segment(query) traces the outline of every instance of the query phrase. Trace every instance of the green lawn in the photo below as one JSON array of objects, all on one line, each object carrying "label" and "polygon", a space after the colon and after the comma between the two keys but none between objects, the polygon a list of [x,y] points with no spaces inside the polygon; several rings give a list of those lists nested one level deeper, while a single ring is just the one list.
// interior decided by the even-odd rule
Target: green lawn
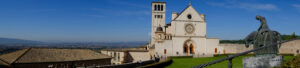
[{"label": "green lawn", "polygon": [[[173,59],[173,63],[170,65],[165,68],[191,68],[191,67],[199,65],[205,63],[219,59],[226,57],[227,56],[220,56],[216,57],[212,57],[198,58],[171,58]],[[249,56],[239,56],[241,57],[234,58],[233,61],[233,68],[242,68],[242,59],[245,57],[251,57]],[[207,67],[205,68],[227,68],[228,66],[228,61],[224,61]],[[285,60],[290,60],[294,57],[292,56],[284,56],[284,60],[287,61]]]}]

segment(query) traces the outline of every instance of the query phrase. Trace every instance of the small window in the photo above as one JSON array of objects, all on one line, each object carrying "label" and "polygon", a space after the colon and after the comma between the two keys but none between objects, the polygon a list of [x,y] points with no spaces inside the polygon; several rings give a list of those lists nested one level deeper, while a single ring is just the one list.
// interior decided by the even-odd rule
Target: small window
[{"label": "small window", "polygon": [[166,48],[165,50],[164,48],[164,54],[168,53],[167,52]]},{"label": "small window", "polygon": [[113,57],[113,53],[111,52],[110,56],[111,54],[111,57]]},{"label": "small window", "polygon": [[219,52],[218,51],[216,47],[215,49],[215,53]]},{"label": "small window", "polygon": [[114,52],[114,57],[113,55],[115,61],[117,58],[117,54],[118,53]]},{"label": "small window", "polygon": [[191,14],[188,14],[187,17],[189,19],[193,18],[192,17]]},{"label": "small window", "polygon": [[118,53],[118,61],[120,61],[120,53]]}]

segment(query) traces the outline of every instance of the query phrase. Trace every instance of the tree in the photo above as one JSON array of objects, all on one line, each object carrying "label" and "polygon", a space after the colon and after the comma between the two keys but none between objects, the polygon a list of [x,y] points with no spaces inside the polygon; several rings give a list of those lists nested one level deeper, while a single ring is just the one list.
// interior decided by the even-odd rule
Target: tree
[{"label": "tree", "polygon": [[296,38],[296,35],[294,31],[291,36],[286,39],[287,40]]}]

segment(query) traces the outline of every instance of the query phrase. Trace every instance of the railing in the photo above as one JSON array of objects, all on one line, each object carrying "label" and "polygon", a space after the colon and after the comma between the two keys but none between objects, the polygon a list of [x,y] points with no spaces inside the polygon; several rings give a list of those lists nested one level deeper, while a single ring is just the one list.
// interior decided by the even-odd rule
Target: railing
[{"label": "railing", "polygon": [[217,61],[214,61],[203,64],[193,67],[194,68],[202,68],[213,64],[227,60],[229,60],[228,67],[228,68],[232,68],[232,59],[239,56],[247,54],[251,52],[257,51],[262,49],[265,48],[272,46],[276,46],[278,44],[284,43],[290,41],[297,40],[295,39],[300,39],[300,38],[296,38],[294,39],[286,40],[281,42],[272,44],[262,47],[254,49],[240,53],[234,55],[230,55],[225,58],[216,60]]}]

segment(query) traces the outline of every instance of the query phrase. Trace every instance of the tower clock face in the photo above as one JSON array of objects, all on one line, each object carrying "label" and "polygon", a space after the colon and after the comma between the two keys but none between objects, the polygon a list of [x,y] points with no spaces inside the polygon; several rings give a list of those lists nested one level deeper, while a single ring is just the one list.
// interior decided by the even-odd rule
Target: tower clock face
[{"label": "tower clock face", "polygon": [[188,33],[193,33],[195,29],[193,25],[191,24],[187,24],[185,27],[185,31]]}]

